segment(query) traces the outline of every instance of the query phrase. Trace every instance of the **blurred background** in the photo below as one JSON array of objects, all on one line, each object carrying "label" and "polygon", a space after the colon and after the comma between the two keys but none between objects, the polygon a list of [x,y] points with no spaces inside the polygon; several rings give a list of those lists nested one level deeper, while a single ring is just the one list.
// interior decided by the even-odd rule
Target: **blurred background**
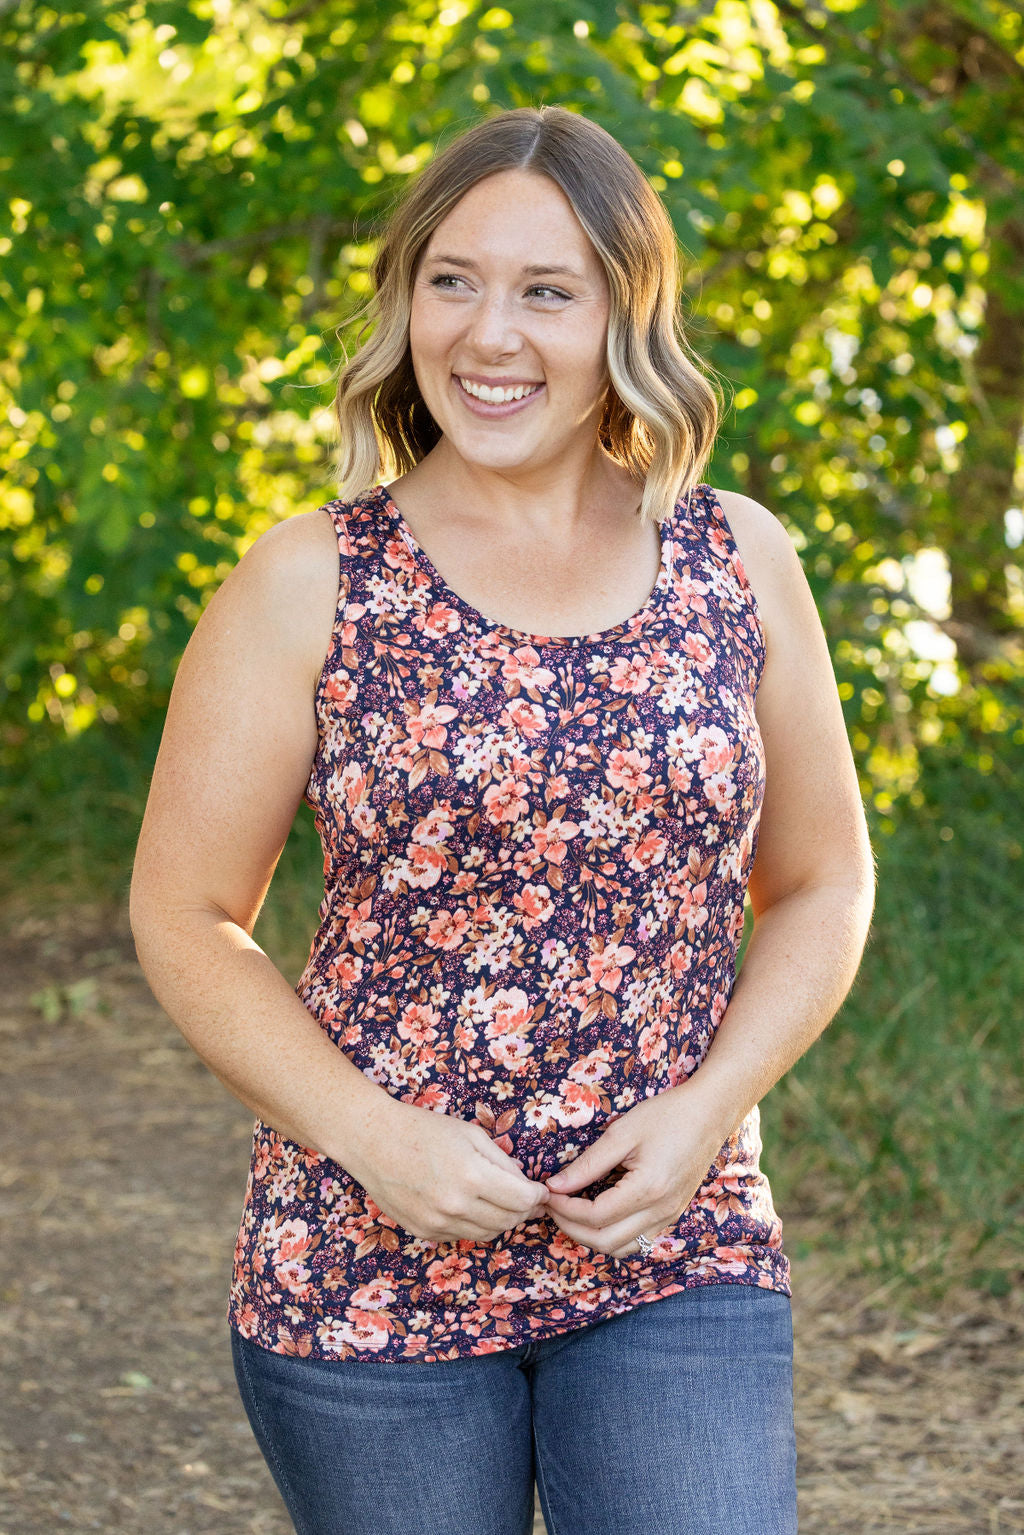
[{"label": "blurred background", "polygon": [[[124,913],[134,845],[175,668],[203,605],[252,540],[270,525],[333,497],[331,382],[368,291],[375,232],[402,187],[448,137],[495,109],[552,102],[585,112],[619,138],[665,198],[683,246],[690,341],[728,383],[732,401],[707,480],[754,496],[781,516],[800,552],[827,630],[876,848],[880,885],[873,932],[857,986],[838,1020],[762,1105],[767,1167],[782,1212],[808,1212],[797,1247],[843,1248],[854,1265],[931,1295],[955,1280],[1001,1297],[1021,1278],[1020,1091],[1024,613],[1024,22],[1018,5],[992,0],[710,0],[678,5],[546,0],[382,6],[355,0],[193,0],[61,6],[0,2],[0,773],[0,902],[72,924],[78,904],[105,900]],[[310,814],[302,806],[255,935],[294,982],[316,923],[322,864]],[[64,980],[32,993],[41,1026],[86,1005]]]}]

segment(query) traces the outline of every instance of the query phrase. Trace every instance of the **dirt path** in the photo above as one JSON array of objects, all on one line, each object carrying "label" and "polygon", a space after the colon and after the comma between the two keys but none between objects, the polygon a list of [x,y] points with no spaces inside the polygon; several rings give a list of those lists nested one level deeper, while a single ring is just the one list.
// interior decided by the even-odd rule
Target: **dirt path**
[{"label": "dirt path", "polygon": [[[6,1075],[0,1169],[0,1371],[0,1535],[52,1535],[56,1531],[129,1531],[144,1535],[288,1535],[290,1527],[244,1418],[231,1375],[224,1317],[226,1279],[247,1166],[250,1120],[195,1058],[153,1001],[137,966],[124,914],[79,909],[53,920],[5,915],[0,942],[0,1041]],[[1019,1296],[996,1300],[963,1290],[927,1313],[895,1314],[892,1296],[808,1260],[793,1263],[801,1534],[997,1535],[1024,1530],[1024,1369],[1024,1304]],[[787,1237],[813,1236],[813,1217],[788,1220]]]}]

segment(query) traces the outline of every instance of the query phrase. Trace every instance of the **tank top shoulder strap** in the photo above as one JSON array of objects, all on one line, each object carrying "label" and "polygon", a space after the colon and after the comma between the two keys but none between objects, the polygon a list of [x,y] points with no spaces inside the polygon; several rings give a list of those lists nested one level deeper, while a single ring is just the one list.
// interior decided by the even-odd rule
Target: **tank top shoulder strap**
[{"label": "tank top shoulder strap", "polygon": [[334,526],[339,552],[341,588],[353,591],[361,586],[363,579],[377,570],[381,556],[382,543],[386,537],[386,531],[382,525],[378,498],[371,489],[357,499],[350,501],[334,499],[322,505],[319,509],[328,513]]},{"label": "tank top shoulder strap", "polygon": [[738,546],[719,497],[711,486],[703,482],[690,488],[681,504],[683,525],[689,527],[691,534],[702,542],[715,562],[724,567],[732,574],[747,604],[757,615],[757,605]]}]

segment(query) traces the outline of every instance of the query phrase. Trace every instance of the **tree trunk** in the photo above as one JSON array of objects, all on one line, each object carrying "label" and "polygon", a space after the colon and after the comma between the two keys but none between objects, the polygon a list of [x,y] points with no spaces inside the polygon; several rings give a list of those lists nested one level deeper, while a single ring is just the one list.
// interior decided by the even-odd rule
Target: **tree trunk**
[{"label": "tree trunk", "polygon": [[986,651],[985,634],[1004,633],[1013,626],[1007,611],[1006,565],[1010,556],[1005,542],[1004,517],[1013,500],[1019,443],[1024,425],[1024,223],[1009,217],[990,241],[990,286],[987,294],[984,327],[973,364],[979,393],[961,452],[960,464],[948,487],[954,542],[949,551],[952,580],[950,630],[968,662]]}]

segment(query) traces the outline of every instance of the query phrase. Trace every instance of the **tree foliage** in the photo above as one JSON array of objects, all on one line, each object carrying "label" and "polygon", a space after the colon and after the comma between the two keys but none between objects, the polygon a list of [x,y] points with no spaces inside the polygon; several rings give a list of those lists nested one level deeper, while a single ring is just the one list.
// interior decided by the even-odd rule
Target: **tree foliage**
[{"label": "tree foliage", "polygon": [[[665,197],[686,250],[693,344],[732,385],[733,405],[709,479],[750,493],[784,517],[802,553],[831,636],[856,752],[880,809],[916,793],[920,752],[948,743],[992,768],[1006,743],[1024,741],[1019,715],[1022,611],[1020,445],[1024,389],[1024,19],[1002,0],[700,0],[683,5],[523,0],[507,8],[456,0],[379,8],[359,0],[172,0],[124,5],[88,0],[69,7],[0,3],[0,289],[6,338],[0,359],[0,676],[7,691],[0,758],[12,782],[37,788],[71,752],[130,789],[151,762],[176,663],[208,594],[267,525],[332,495],[327,403],[356,309],[366,297],[375,230],[402,186],[447,137],[494,108],[555,101],[595,117],[631,151]],[[952,608],[942,609],[941,576],[948,567]]]}]

